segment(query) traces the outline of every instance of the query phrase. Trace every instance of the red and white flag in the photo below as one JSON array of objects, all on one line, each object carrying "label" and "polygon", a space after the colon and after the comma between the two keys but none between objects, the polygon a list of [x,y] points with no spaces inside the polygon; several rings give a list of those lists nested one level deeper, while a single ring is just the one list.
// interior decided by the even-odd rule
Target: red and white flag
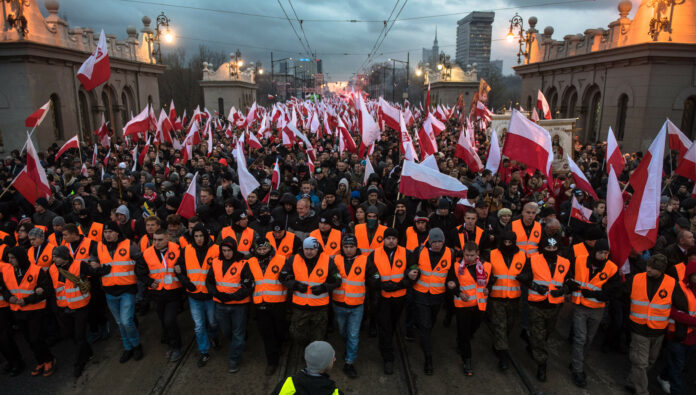
[{"label": "red and white flag", "polygon": [[[405,124],[402,113],[400,116],[400,121],[399,119],[400,126],[401,143],[400,145],[401,151],[405,156],[406,161],[416,161],[417,156],[413,142],[410,135],[407,130]],[[423,149],[421,144],[421,150]]]},{"label": "red and white flag", "polygon": [[360,154],[361,158],[364,154],[364,150],[380,138],[380,131],[379,127],[368,110],[362,97],[359,97],[360,115],[360,129],[362,138],[361,143]]},{"label": "red and white flag", "polygon": [[396,108],[390,105],[390,104],[380,96],[379,101],[379,109],[383,119],[387,126],[395,130],[400,130],[399,119],[400,111]]},{"label": "red and white flag", "polygon": [[676,169],[674,174],[680,175],[689,179],[696,181],[696,144],[692,144],[692,145],[683,156]]},{"label": "red and white flag", "polygon": [[99,142],[102,146],[106,147],[110,146],[110,140],[108,126],[108,122],[105,121],[104,113],[101,113],[102,122],[99,128],[94,132],[97,137]]},{"label": "red and white flag", "polygon": [[263,148],[260,142],[254,133],[249,133],[249,138],[247,142],[249,148],[259,149]]},{"label": "red and white flag", "polygon": [[251,126],[252,124],[255,120],[257,112],[257,105],[255,101],[247,114],[245,121],[246,126]]},{"label": "red and white flag", "polygon": [[[436,139],[436,129],[439,125],[436,123],[443,124],[438,120],[436,119],[432,113],[430,113],[418,132],[421,154],[421,159],[424,159],[427,155],[432,155],[438,152],[438,147]],[[402,129],[406,130],[405,125]]]},{"label": "red and white flag", "polygon": [[95,143],[93,151],[92,160],[92,166],[95,167],[98,161],[98,147],[96,143]]},{"label": "red and white flag", "polygon": [[594,198],[595,201],[599,199],[591,184],[587,179],[582,171],[572,159],[568,154],[567,159],[569,166],[570,170],[575,181],[576,187],[584,191]]},{"label": "red and white flag", "polygon": [[107,167],[111,152],[110,151],[110,147],[106,155],[105,156],[103,161],[104,167]]},{"label": "red and white flag", "polygon": [[172,125],[174,125],[177,120],[177,115],[174,102],[173,99],[171,99],[168,117]]},{"label": "red and white flag", "polygon": [[625,213],[625,228],[634,250],[641,252],[652,248],[656,242],[659,222],[660,201],[664,154],[664,149],[667,136],[667,124],[665,123],[629,180],[634,192]]},{"label": "red and white flag", "polygon": [[150,144],[151,140],[149,137],[138,157],[138,163],[141,167],[143,165],[144,161],[147,156],[149,152]]},{"label": "red and white flag", "polygon": [[170,117],[168,117],[164,110],[165,109],[161,109],[160,115],[156,127],[157,133],[156,135],[158,140],[163,142],[172,143],[172,139],[170,133],[174,128]]},{"label": "red and white flag", "polygon": [[233,152],[233,155],[237,163],[237,172],[239,181],[240,191],[245,201],[250,193],[257,189],[260,185],[258,182],[248,170],[241,142],[238,142],[236,148]]},{"label": "red and white flag", "polygon": [[625,166],[625,160],[621,153],[617,142],[612,129],[609,127],[607,138],[606,159],[606,170],[608,175],[612,167],[617,174],[621,174]]},{"label": "red and white flag", "polygon": [[150,127],[151,122],[150,117],[150,106],[148,105],[137,115],[127,122],[123,129],[123,136],[135,136],[133,140],[137,140],[137,135],[148,131]]},{"label": "red and white flag", "polygon": [[182,200],[178,208],[176,213],[184,218],[188,219],[196,215],[196,211],[197,205],[196,201],[197,197],[197,182],[198,172],[196,172],[186,192],[182,198]]},{"label": "red and white flag", "polygon": [[530,119],[535,122],[538,122],[540,119],[536,108],[533,108],[531,111]]},{"label": "red and white flag", "polygon": [[399,188],[399,192],[405,195],[421,199],[425,199],[438,198],[442,196],[451,196],[465,198],[467,194],[467,187],[456,179],[452,177],[439,172],[425,165],[419,164],[409,160],[404,160]]},{"label": "red and white flag", "polygon": [[489,145],[489,149],[487,161],[485,169],[491,170],[492,174],[496,174],[499,168],[500,163],[502,158],[496,130],[491,128],[491,135]]},{"label": "red and white flag", "polygon": [[550,108],[548,103],[545,97],[542,92],[538,89],[537,107],[540,111],[541,109],[544,119],[552,119]]},{"label": "red and white flag", "polygon": [[28,117],[25,121],[25,126],[35,128],[41,123],[48,113],[50,108],[51,102],[50,100],[42,106]]},{"label": "red and white flag", "polygon": [[56,154],[55,156],[55,160],[57,161],[59,157],[63,155],[67,150],[72,148],[77,149],[79,149],[79,144],[78,137],[77,135],[65,142],[63,145]]},{"label": "red and white flag", "polygon": [[691,147],[692,143],[689,139],[671,120],[667,119],[661,128],[667,129],[669,140],[669,146],[670,150],[679,151],[678,161],[685,155],[687,150]]},{"label": "red and white flag", "polygon": [[321,138],[321,125],[318,119],[318,115],[317,112],[313,112],[312,115],[310,122],[310,132],[314,133],[319,138]]},{"label": "red and white flag", "polygon": [[278,190],[280,185],[280,172],[279,168],[278,159],[276,159],[273,170],[271,182],[271,186],[272,190]]},{"label": "red and white flag", "polygon": [[106,40],[106,38],[102,28],[97,47],[88,59],[82,64],[77,73],[77,77],[87,91],[89,91],[107,81],[110,76],[110,65]]},{"label": "red and white flag", "polygon": [[87,168],[85,163],[83,163],[81,167],[81,169],[80,174],[84,177],[88,177],[88,173]]},{"label": "red and white flag", "polygon": [[430,110],[430,104],[431,100],[430,93],[430,84],[429,82],[426,96],[425,111],[426,114],[429,114]]},{"label": "red and white flag", "polygon": [[39,197],[43,197],[48,198],[51,194],[50,185],[44,170],[41,164],[33,144],[29,136],[27,136],[26,149],[27,149],[26,164],[22,170],[15,178],[10,185],[14,187],[25,199],[33,205]]},{"label": "red and white flag", "polygon": [[370,175],[375,173],[374,169],[369,158],[369,156],[366,160],[364,175],[363,185],[367,185]]},{"label": "red and white flag", "polygon": [[342,119],[338,116],[338,122],[337,131],[340,136],[339,144],[341,152],[346,150],[352,153],[357,153],[357,148],[355,142],[350,134],[347,129]]},{"label": "red and white flag", "polygon": [[468,167],[471,172],[478,172],[483,170],[484,168],[483,164],[478,155],[472,146],[469,140],[466,135],[466,131],[464,127],[462,127],[455,151],[455,156],[465,161]]},{"label": "red and white flag", "polygon": [[502,154],[513,160],[523,163],[531,168],[540,170],[546,177],[550,185],[552,179],[551,166],[553,159],[552,141],[549,132],[545,129],[529,120],[517,110],[513,109],[504,144]]},{"label": "red and white flag", "polygon": [[615,172],[612,166],[610,169],[607,187],[606,205],[607,219],[607,231],[612,261],[620,267],[626,262],[632,249],[630,241],[625,230],[624,217],[624,203],[621,189]]},{"label": "red and white flag", "polygon": [[592,210],[581,205],[577,200],[575,196],[573,196],[572,199],[571,213],[570,214],[571,217],[586,223],[591,223],[590,218],[592,214]]}]

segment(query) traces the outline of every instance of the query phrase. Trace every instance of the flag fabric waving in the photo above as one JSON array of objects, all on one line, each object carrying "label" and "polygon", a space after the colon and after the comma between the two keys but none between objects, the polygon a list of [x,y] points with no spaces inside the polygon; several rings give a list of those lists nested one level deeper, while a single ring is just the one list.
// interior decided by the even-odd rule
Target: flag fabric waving
[{"label": "flag fabric waving", "polygon": [[186,192],[182,198],[182,200],[177,210],[177,214],[181,215],[184,218],[189,219],[196,215],[196,211],[197,205],[196,201],[197,197],[197,186],[198,172],[196,172]]},{"label": "flag fabric waving", "polygon": [[599,199],[594,189],[581,170],[568,154],[567,159],[571,173],[575,181],[576,187],[584,191],[594,198],[595,201]]},{"label": "flag fabric waving", "polygon": [[485,169],[491,170],[492,174],[496,174],[499,168],[500,163],[502,158],[498,141],[497,133],[495,129],[491,129],[491,133],[489,145],[489,149],[487,161]]},{"label": "flag fabric waving", "polygon": [[421,199],[429,199],[444,196],[449,196],[465,198],[467,194],[467,187],[456,179],[433,169],[425,165],[419,164],[409,160],[404,161],[399,188],[399,192],[405,195]]},{"label": "flag fabric waving", "polygon": [[570,216],[583,222],[587,223],[591,223],[590,218],[592,214],[592,210],[581,205],[577,200],[574,195],[572,198],[572,203]]},{"label": "flag fabric waving", "polygon": [[49,100],[37,110],[28,117],[25,121],[25,126],[34,128],[38,126],[43,120],[47,115],[50,108],[51,101]]},{"label": "flag fabric waving", "polygon": [[88,59],[82,64],[77,73],[77,77],[87,91],[89,91],[107,81],[110,77],[110,65],[106,40],[106,38],[102,28],[97,47]]},{"label": "flag fabric waving", "polygon": [[606,170],[608,175],[612,166],[617,175],[623,172],[625,165],[625,160],[622,155],[619,149],[618,144],[614,135],[613,130],[609,127],[607,138],[606,159]]},{"label": "flag fabric waving", "polygon": [[57,161],[59,157],[63,155],[67,150],[73,148],[75,149],[79,149],[79,144],[78,137],[77,135],[67,141],[63,145],[56,154],[55,156],[55,160]]},{"label": "flag fabric waving", "polygon": [[624,219],[624,202],[622,196],[622,192],[613,167],[610,169],[607,187],[606,209],[607,215],[607,231],[610,248],[611,258],[620,268],[626,262],[631,251],[631,243],[625,230]]},{"label": "flag fabric waving", "polygon": [[521,113],[517,110],[513,109],[504,144],[502,154],[513,160],[523,163],[532,168],[540,170],[547,178],[550,185],[552,180],[551,167],[553,159],[553,153],[551,137],[548,131],[542,127],[529,120]]}]

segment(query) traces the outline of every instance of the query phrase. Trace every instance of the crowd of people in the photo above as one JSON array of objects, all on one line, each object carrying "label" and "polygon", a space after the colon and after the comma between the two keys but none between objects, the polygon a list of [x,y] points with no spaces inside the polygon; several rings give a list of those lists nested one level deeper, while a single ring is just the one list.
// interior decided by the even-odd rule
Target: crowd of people
[{"label": "crowd of people", "polygon": [[[57,367],[52,344],[71,339],[79,350],[66,358],[80,377],[93,353],[91,344],[109,336],[109,320],[117,323],[123,347],[120,363],[154,358],[141,343],[137,317],[154,309],[161,325],[161,341],[169,347],[168,360],[174,363],[183,357],[178,315],[188,310],[194,325],[199,367],[204,367],[221,343],[220,333],[229,341],[229,373],[241,369],[250,317],[264,342],[267,376],[276,373],[283,344],[290,340],[307,349],[308,368],[288,382],[291,387],[303,386],[310,393],[333,393],[335,386],[326,373],[334,354],[324,342],[329,326],[337,329],[345,344],[343,371],[350,379],[359,377],[359,342],[363,334],[377,337],[385,375],[396,371],[394,336],[401,325],[407,341],[419,341],[424,357],[423,374],[433,375],[439,364],[433,353],[433,327],[440,317],[456,339],[464,376],[475,374],[471,341],[482,322],[489,321],[500,371],[509,369],[512,331],[519,322],[540,382],[547,380],[548,342],[563,304],[573,304],[571,378],[578,387],[586,387],[585,360],[600,325],[604,328],[602,351],[626,354],[631,365],[626,384],[637,394],[648,394],[648,370],[662,351],[668,359],[657,380],[673,394],[687,393],[682,373],[696,346],[696,200],[690,196],[690,181],[677,176],[665,175],[657,244],[648,251],[632,251],[627,262],[612,262],[607,238],[605,144],[574,145],[573,157],[600,198],[595,200],[573,184],[573,178],[561,173],[554,188],[548,188],[543,175],[505,157],[495,175],[489,169],[474,173],[454,153],[462,124],[454,115],[438,138],[435,159],[440,171],[469,186],[467,199],[440,198],[421,200],[397,193],[402,163],[401,134],[386,126],[366,157],[343,149],[335,134],[309,134],[317,158],[311,162],[303,147],[285,142],[277,129],[260,138],[261,148],[245,147],[246,167],[261,186],[243,197],[233,149],[243,129],[230,132],[232,120],[216,119],[210,138],[193,147],[191,156],[182,161],[182,151],[164,141],[150,145],[141,165],[133,154],[133,141],[114,134],[108,147],[86,144],[55,159],[56,143],[39,153],[52,193],[31,203],[11,187],[0,198],[0,315],[0,349],[10,376],[21,375],[31,357],[30,375],[51,376]],[[15,150],[0,170],[4,187],[25,167],[25,155]],[[196,214],[186,219],[177,212],[191,183],[197,186]],[[588,223],[570,216],[572,196],[593,211]],[[624,184],[641,159],[640,152],[626,155],[626,168],[618,177]],[[483,129],[475,134],[478,151],[484,162],[489,142]],[[20,352],[14,337],[24,335],[32,354]],[[424,117],[417,117],[409,130],[418,130]],[[303,102],[295,99],[284,105],[300,109]],[[186,124],[172,135],[186,136]],[[275,393],[290,393],[282,383]],[[366,165],[375,171],[365,178]],[[135,142],[142,151],[146,139]],[[274,178],[276,162],[280,173]]]}]

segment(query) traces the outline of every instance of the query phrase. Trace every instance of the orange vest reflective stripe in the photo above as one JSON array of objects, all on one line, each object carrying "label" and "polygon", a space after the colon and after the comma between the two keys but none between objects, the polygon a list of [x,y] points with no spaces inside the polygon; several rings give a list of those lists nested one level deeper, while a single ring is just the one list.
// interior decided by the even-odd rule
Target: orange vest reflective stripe
[{"label": "orange vest reflective stripe", "polygon": [[[484,289],[486,289],[486,285],[482,286],[479,286],[475,277],[471,275],[468,268],[464,267],[463,274],[459,274],[458,269],[456,274],[459,284],[459,292],[454,297],[454,306],[457,308],[463,308],[477,306],[480,311],[485,311],[487,306],[487,297],[484,293]],[[492,265],[488,262],[484,262],[483,265],[486,276],[486,284],[490,278]],[[461,297],[462,292],[470,298],[465,302]]]},{"label": "orange vest reflective stripe", "polygon": [[607,261],[603,270],[595,275],[592,279],[589,279],[589,269],[587,266],[588,255],[577,258],[575,264],[575,274],[574,279],[580,288],[572,293],[572,301],[576,304],[581,304],[586,307],[593,308],[603,308],[606,303],[593,298],[587,298],[582,295],[581,289],[587,289],[597,291],[601,290],[602,286],[618,271],[618,267],[610,260]]},{"label": "orange vest reflective stripe", "polygon": [[447,275],[452,263],[452,253],[450,247],[445,247],[441,258],[434,268],[431,265],[429,250],[424,247],[420,252],[418,262],[420,272],[420,276],[417,282],[412,288],[420,293],[441,294],[445,292],[445,284]]},{"label": "orange vest reflective stripe", "polygon": [[521,250],[525,251],[527,257],[530,257],[538,252],[538,244],[541,238],[541,227],[540,223],[535,221],[531,232],[528,238],[521,219],[519,219],[512,222],[512,231],[516,234],[517,238],[516,244]]},{"label": "orange vest reflective stripe", "polygon": [[[87,306],[91,298],[90,292],[83,294],[77,285],[64,277],[64,281],[60,281],[59,271],[55,265],[51,265],[49,269],[55,291],[57,304],[60,307],[66,307],[72,310],[75,310]],[[68,271],[75,276],[80,277],[81,271],[81,265],[82,261],[75,260],[70,266]]]},{"label": "orange vest reflective stripe", "polygon": [[102,243],[98,243],[98,255],[101,265],[111,265],[111,272],[101,277],[102,285],[106,287],[115,286],[122,286],[133,285],[137,283],[137,279],[134,271],[135,263],[130,254],[131,242],[128,238],[120,242],[117,246],[112,257],[106,245]]},{"label": "orange vest reflective stripe", "polygon": [[32,265],[35,264],[41,267],[48,268],[52,263],[52,251],[55,246],[51,243],[47,243],[40,252],[40,255],[38,261],[35,258],[35,249],[33,246],[29,248],[28,253],[29,260]]},{"label": "orange vest reflective stripe", "polygon": [[66,245],[70,251],[71,255],[75,261],[79,261],[88,260],[90,253],[90,249],[92,241],[91,239],[84,237],[78,246],[74,251],[70,245]]},{"label": "orange vest reflective stripe", "polygon": [[582,243],[577,243],[573,245],[573,248],[574,256],[577,257],[589,255],[589,253],[586,247],[584,242],[580,242]]},{"label": "orange vest reflective stripe", "polygon": [[264,272],[261,268],[257,258],[255,257],[250,258],[247,262],[254,278],[255,285],[253,295],[253,304],[272,303],[282,303],[286,301],[287,297],[287,289],[282,285],[278,279],[279,274],[285,263],[285,257],[281,255],[275,255],[270,261]]},{"label": "orange vest reflective stripe", "polygon": [[[683,281],[679,281],[679,285],[687,298],[688,304],[688,309],[685,313],[696,319],[696,295],[687,287]],[[668,331],[672,332],[676,331],[675,321],[670,317]],[[687,334],[689,334],[695,330],[693,326],[688,326],[687,330]]]},{"label": "orange vest reflective stripe", "polygon": [[[243,268],[246,264],[245,260],[236,261],[231,264],[226,272],[222,272],[223,261],[218,258],[214,258],[211,267],[214,273],[215,284],[218,292],[229,294],[233,294],[242,288],[242,280],[241,276]],[[235,300],[223,302],[215,297],[212,298],[215,302],[225,304],[241,304],[248,303],[252,299],[248,296],[241,300]]]},{"label": "orange vest reflective stripe", "polygon": [[512,258],[512,262],[510,267],[507,266],[500,251],[498,249],[491,251],[490,260],[492,267],[492,275],[496,277],[496,281],[492,286],[490,294],[491,297],[513,299],[521,297],[520,283],[516,280],[516,276],[520,274],[526,262],[526,256],[523,250],[518,251]]},{"label": "orange vest reflective stripe", "polygon": [[214,259],[219,257],[219,245],[214,244],[209,247],[203,262],[199,262],[195,248],[191,245],[187,245],[184,249],[184,255],[186,271],[186,274],[189,280],[196,288],[196,290],[192,291],[187,290],[188,293],[202,293],[207,294],[208,292],[206,285],[206,277]]},{"label": "orange vest reflective stripe", "polygon": [[363,255],[366,255],[378,248],[383,246],[384,232],[388,227],[379,224],[371,241],[368,239],[367,224],[356,224],[355,227],[355,234],[357,241],[357,246],[361,251]]},{"label": "orange vest reflective stripe", "polygon": [[292,299],[293,303],[297,305],[308,306],[324,306],[329,304],[329,296],[328,292],[322,293],[318,295],[314,295],[311,291],[312,286],[324,284],[328,276],[329,264],[330,257],[322,253],[319,257],[315,266],[312,272],[308,274],[308,270],[304,259],[297,253],[293,259],[293,271],[296,281],[305,283],[308,287],[307,292],[302,292],[294,291]]},{"label": "orange vest reflective stripe", "polygon": [[[383,247],[376,249],[373,254],[374,263],[379,273],[381,282],[391,281],[397,283],[401,282],[404,276],[407,265],[406,249],[401,246],[397,246],[391,264],[388,256]],[[381,290],[381,296],[387,298],[394,298],[406,295],[406,289],[401,289],[393,292],[388,292],[384,290]]]},{"label": "orange vest reflective stripe", "polygon": [[341,276],[341,283],[340,287],[334,290],[332,294],[332,299],[336,302],[340,302],[350,306],[357,306],[363,304],[366,292],[365,283],[366,265],[367,257],[363,255],[356,256],[354,261],[350,269],[350,273],[346,273],[345,268],[345,259],[343,255],[338,255],[334,257],[334,261]]},{"label": "orange vest reflective stripe", "polygon": [[251,249],[254,239],[254,231],[251,227],[246,227],[242,232],[241,236],[241,240],[237,240],[237,237],[235,232],[231,226],[224,227],[221,232],[221,236],[223,240],[227,237],[231,237],[237,242],[238,246],[237,250],[241,252],[247,252]]},{"label": "orange vest reflective stripe", "polygon": [[271,230],[266,234],[266,238],[274,249],[275,249],[276,253],[284,256],[288,257],[293,254],[293,246],[295,235],[294,233],[287,231],[284,237],[278,246]]},{"label": "orange vest reflective stripe", "polygon": [[424,243],[419,243],[418,238],[418,234],[413,226],[406,228],[406,250],[413,251],[427,242],[429,235],[425,237],[427,238],[422,242]]},{"label": "orange vest reflective stripe", "polygon": [[[464,235],[465,230],[464,229],[464,225],[461,225],[457,227],[460,244],[460,249],[464,250],[463,249],[466,242]],[[475,229],[475,238],[474,242],[478,245],[480,244],[480,240],[482,236],[484,230],[477,226]]]},{"label": "orange vest reflective stripe", "polygon": [[528,290],[528,300],[534,302],[540,302],[546,300],[552,304],[558,304],[563,303],[563,296],[555,297],[550,294],[551,291],[559,289],[563,286],[564,279],[570,267],[570,261],[557,255],[555,271],[552,277],[547,261],[542,254],[536,254],[531,259],[531,267],[533,275],[533,281],[534,283],[548,287],[548,291],[544,296],[531,289]]},{"label": "orange vest reflective stripe", "polygon": [[[171,290],[183,287],[175,274],[174,267],[180,255],[180,248],[176,243],[168,242],[168,247],[164,257],[159,255],[153,246],[146,249],[143,253],[143,257],[149,269],[149,277],[155,281],[160,280],[156,290]],[[163,258],[165,262],[159,260]]]},{"label": "orange vest reflective stripe", "polygon": [[647,325],[649,328],[658,330],[667,328],[672,302],[672,295],[676,284],[676,280],[668,275],[664,275],[661,284],[651,300],[648,299],[647,292],[647,273],[639,273],[634,276],[632,286],[630,311],[629,318],[638,325]]},{"label": "orange vest reflective stripe", "polygon": [[[14,267],[10,264],[3,264],[1,268],[4,283],[10,293],[18,299],[23,299],[33,294],[38,282],[38,278],[42,268],[37,265],[33,264],[30,265],[21,282],[17,285],[17,280],[14,273]],[[44,309],[46,306],[46,299],[38,303],[21,306],[14,304],[9,304],[12,311],[28,311]]]},{"label": "orange vest reflective stripe", "polygon": [[318,240],[323,249],[323,253],[333,256],[340,254],[341,234],[339,230],[332,228],[329,233],[328,239],[326,243],[323,240],[323,238],[319,229],[316,229],[310,233],[310,236]]}]

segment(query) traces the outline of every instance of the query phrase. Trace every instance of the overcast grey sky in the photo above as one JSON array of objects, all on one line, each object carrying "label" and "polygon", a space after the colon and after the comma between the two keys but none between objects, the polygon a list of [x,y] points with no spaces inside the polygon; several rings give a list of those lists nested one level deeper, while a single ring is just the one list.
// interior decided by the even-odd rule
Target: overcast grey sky
[{"label": "overcast grey sky", "polygon": [[[67,18],[71,26],[88,26],[97,31],[102,28],[108,33],[115,34],[121,39],[126,37],[126,26],[131,25],[142,28],[141,16],[147,15],[154,19],[162,10],[169,18],[178,38],[173,46],[185,48],[189,54],[195,53],[200,43],[225,52],[232,52],[239,48],[246,62],[260,60],[268,70],[271,50],[275,59],[289,57],[308,57],[276,0],[61,0],[59,13]],[[437,28],[440,49],[454,58],[457,21],[472,11],[496,11],[493,27],[492,59],[504,59],[504,74],[511,74],[516,63],[516,47],[505,40],[511,18],[517,11],[526,21],[532,15],[538,18],[538,31],[549,25],[555,28],[554,39],[562,39],[563,35],[581,33],[589,28],[605,27],[612,21],[618,19],[617,0],[400,0],[394,16],[407,1],[398,19],[384,41],[374,61],[383,61],[390,57],[405,60],[409,51],[412,66],[420,60],[422,47],[430,48]],[[302,25],[311,49],[322,61],[331,81],[346,80],[363,64],[382,29],[382,21],[387,19],[397,0],[279,0],[303,39],[295,16],[304,21]],[[336,20],[367,20],[376,22],[337,22]],[[44,0],[37,0],[45,16]],[[639,0],[633,0],[634,5],[631,16],[635,13]],[[254,14],[266,16],[240,15],[231,12]],[[163,51],[169,50],[162,44]]]}]

